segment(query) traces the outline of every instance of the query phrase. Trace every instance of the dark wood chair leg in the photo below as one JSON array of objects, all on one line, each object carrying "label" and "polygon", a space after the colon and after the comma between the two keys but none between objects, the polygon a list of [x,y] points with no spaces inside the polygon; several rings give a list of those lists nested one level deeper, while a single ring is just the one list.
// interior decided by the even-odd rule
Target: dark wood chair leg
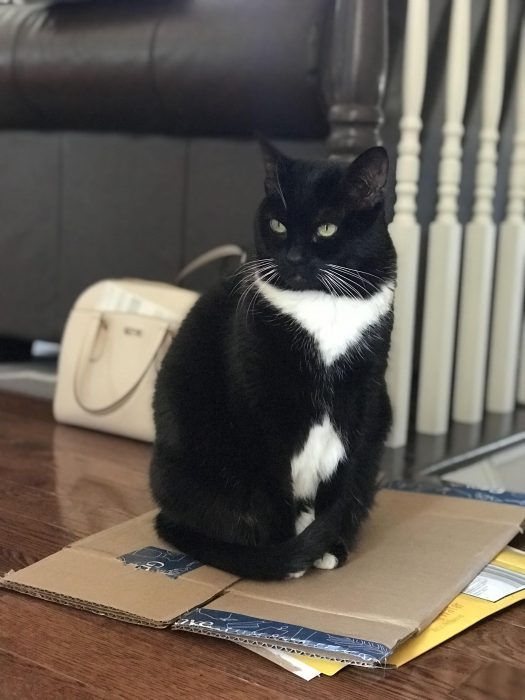
[{"label": "dark wood chair leg", "polygon": [[382,106],[386,81],[388,46],[387,13],[387,0],[337,0],[334,16],[331,59],[325,83],[325,94],[329,107],[328,117],[330,125],[330,133],[327,144],[330,157],[352,160],[366,148],[381,143],[380,130],[384,117]]}]

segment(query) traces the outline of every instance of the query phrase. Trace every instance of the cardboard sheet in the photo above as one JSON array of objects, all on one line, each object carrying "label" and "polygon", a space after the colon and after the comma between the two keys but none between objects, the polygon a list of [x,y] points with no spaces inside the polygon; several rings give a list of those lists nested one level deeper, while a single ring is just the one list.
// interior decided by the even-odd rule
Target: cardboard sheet
[{"label": "cardboard sheet", "polygon": [[179,553],[179,561],[169,561],[170,554],[165,543],[159,540],[154,530],[153,521],[156,512],[152,511],[119,525],[83,539],[40,561],[17,572],[9,572],[2,581],[2,586],[44,599],[87,610],[125,621],[155,627],[169,627],[180,614],[214,597],[237,579],[232,575],[192,561]]},{"label": "cardboard sheet", "polygon": [[489,563],[475,578],[443,611],[430,625],[419,634],[406,642],[389,658],[389,665],[399,667],[448,640],[478,622],[512,605],[525,600],[525,553],[507,546],[490,564]]},{"label": "cardboard sheet", "polygon": [[367,666],[384,665],[401,642],[424,629],[506,545],[520,529],[525,512],[522,507],[422,494],[385,490],[379,493],[371,518],[365,526],[357,549],[343,568],[333,571],[310,571],[301,579],[271,583],[242,580],[173,552],[154,533],[152,512],[77,542],[46,559],[17,572],[9,572],[0,582],[6,588],[124,620],[154,627],[171,627],[248,643]]},{"label": "cardboard sheet", "polygon": [[[431,624],[420,633],[400,645],[387,660],[388,667],[398,668],[455,636],[480,621],[506,608],[525,600],[525,552],[511,547],[506,547],[496,558],[481,571],[462,593],[457,596],[440,614]],[[280,651],[278,657],[266,653],[266,658],[306,680],[310,680],[319,675],[334,675],[347,666],[348,662],[331,661]],[[300,658],[301,666],[297,663]]]}]

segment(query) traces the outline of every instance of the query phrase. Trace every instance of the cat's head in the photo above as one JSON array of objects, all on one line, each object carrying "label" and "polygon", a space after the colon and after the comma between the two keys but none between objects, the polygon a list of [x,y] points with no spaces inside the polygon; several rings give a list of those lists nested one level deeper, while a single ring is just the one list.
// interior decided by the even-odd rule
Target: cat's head
[{"label": "cat's head", "polygon": [[257,210],[255,240],[258,259],[266,261],[266,267],[260,266],[259,277],[281,288],[296,290],[320,290],[353,296],[368,296],[376,291],[381,281],[393,282],[395,275],[395,253],[387,231],[384,214],[384,191],[388,169],[388,156],[382,147],[371,147],[350,164],[337,161],[308,161],[291,159],[263,140],[262,147],[265,164],[265,196]]}]

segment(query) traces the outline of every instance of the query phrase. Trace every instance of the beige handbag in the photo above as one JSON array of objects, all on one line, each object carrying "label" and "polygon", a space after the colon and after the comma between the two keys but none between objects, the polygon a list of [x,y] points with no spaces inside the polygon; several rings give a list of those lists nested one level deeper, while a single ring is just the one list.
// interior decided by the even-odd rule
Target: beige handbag
[{"label": "beige handbag", "polygon": [[[59,422],[121,435],[151,442],[154,437],[152,398],[157,373],[165,353],[185,317],[199,296],[196,292],[167,284],[131,279],[99,281],[81,293],[70,312],[62,339],[53,409],[55,418]],[[212,249],[189,264],[178,276],[179,281],[204,265],[224,257],[239,256],[243,262],[246,254],[238,246],[231,245]]]}]

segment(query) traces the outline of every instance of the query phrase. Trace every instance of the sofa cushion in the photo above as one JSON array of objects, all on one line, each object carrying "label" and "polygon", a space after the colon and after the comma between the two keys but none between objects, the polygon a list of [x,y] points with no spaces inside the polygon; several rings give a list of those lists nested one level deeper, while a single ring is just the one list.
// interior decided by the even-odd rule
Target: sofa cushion
[{"label": "sofa cushion", "polygon": [[26,127],[161,132],[189,135],[250,135],[256,128],[273,136],[322,137],[328,129],[320,89],[324,40],[333,6],[331,0],[187,0],[94,0],[90,2],[56,3],[0,7],[0,127]]}]

